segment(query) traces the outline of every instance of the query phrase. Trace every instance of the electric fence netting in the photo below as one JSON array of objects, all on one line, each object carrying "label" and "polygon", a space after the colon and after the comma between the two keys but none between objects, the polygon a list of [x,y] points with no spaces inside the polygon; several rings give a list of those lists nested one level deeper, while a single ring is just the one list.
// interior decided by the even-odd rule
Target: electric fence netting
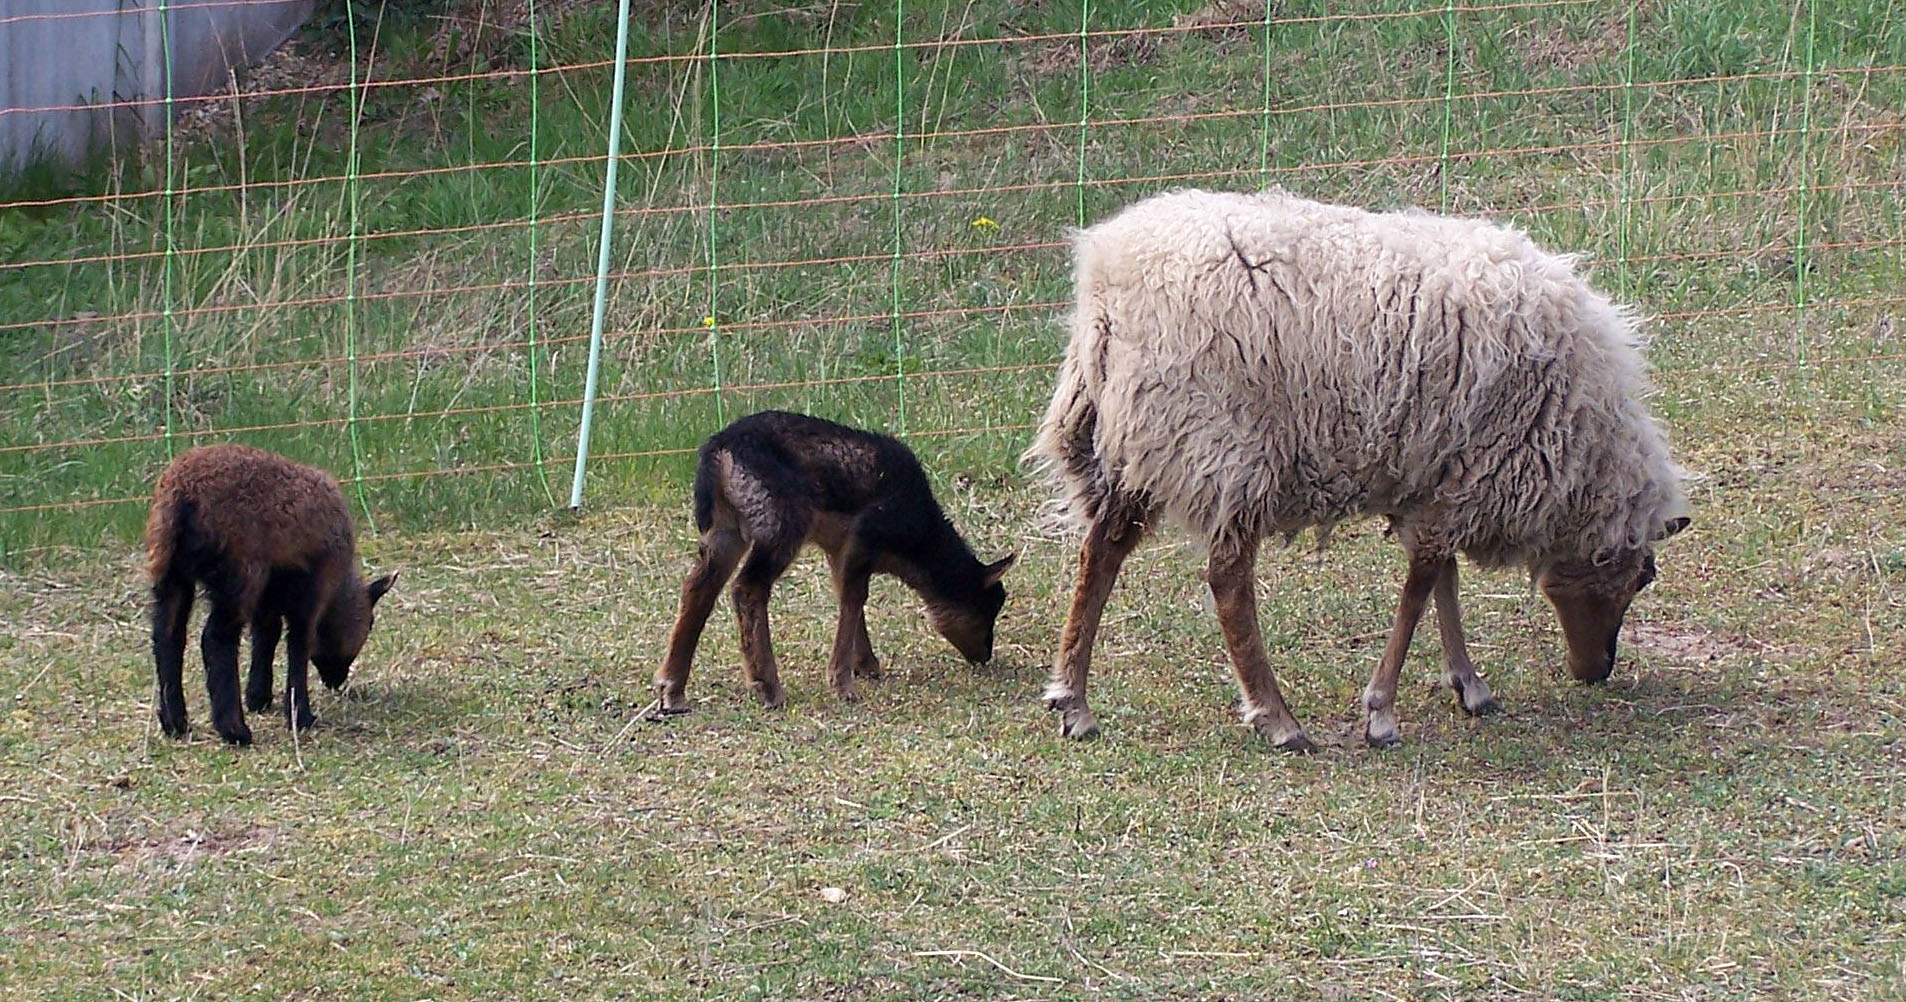
[{"label": "electric fence netting", "polygon": [[[247,441],[335,471],[378,528],[481,525],[575,503],[610,506],[681,496],[694,446],[726,420],[769,405],[897,432],[933,455],[936,474],[1008,479],[1051,385],[1070,285],[1066,232],[1163,188],[1283,186],[1313,197],[1379,208],[1408,205],[1512,220],[1549,247],[1586,254],[1596,281],[1646,313],[1665,418],[1697,406],[1718,420],[1806,422],[1810,407],[1897,409],[1906,359],[1906,35],[1896,4],[1378,1],[1359,6],[1269,2],[779,5],[450,0],[444,3],[325,5],[290,44],[206,94],[155,93],[0,108],[0,117],[158,113],[159,134],[127,132],[81,170],[21,158],[0,186],[0,550],[131,539],[156,472],[175,451],[206,441]],[[114,18],[114,11],[0,15],[0,33]],[[188,3],[156,6],[159,47],[172,59],[169,16]]]}]

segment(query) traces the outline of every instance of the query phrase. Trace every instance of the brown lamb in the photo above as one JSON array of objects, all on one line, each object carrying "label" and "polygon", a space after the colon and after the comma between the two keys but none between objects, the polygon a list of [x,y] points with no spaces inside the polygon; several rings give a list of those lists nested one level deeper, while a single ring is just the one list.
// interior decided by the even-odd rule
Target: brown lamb
[{"label": "brown lamb", "polygon": [[285,714],[288,726],[304,731],[317,723],[309,704],[307,665],[313,663],[327,688],[341,688],[374,623],[374,606],[397,579],[394,572],[365,585],[358,569],[352,518],[338,482],[326,472],[250,446],[223,444],[196,448],[178,456],[159,477],[145,535],[154,604],[152,641],[157,677],[157,715],[165,734],[179,738],[189,730],[181,680],[187,627],[196,588],[203,586],[211,606],[200,640],[214,727],[226,742],[249,746],[252,736],[236,691],[239,632],[249,624],[253,648],[243,706],[258,713],[272,702],[272,662],[282,629],[287,653]]}]

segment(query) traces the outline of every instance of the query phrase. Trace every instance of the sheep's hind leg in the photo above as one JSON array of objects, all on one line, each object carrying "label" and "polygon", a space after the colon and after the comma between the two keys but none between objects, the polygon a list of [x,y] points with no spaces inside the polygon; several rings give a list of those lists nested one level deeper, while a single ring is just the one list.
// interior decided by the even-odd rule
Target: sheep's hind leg
[{"label": "sheep's hind leg", "polygon": [[1400,731],[1394,708],[1398,677],[1416,626],[1423,609],[1444,569],[1444,558],[1412,556],[1395,617],[1384,652],[1364,694],[1364,704],[1367,711],[1365,738],[1370,745],[1386,748],[1400,741]]},{"label": "sheep's hind leg", "polygon": [[1241,544],[1234,556],[1210,558],[1207,574],[1220,624],[1243,697],[1243,721],[1280,749],[1307,754],[1318,750],[1288,708],[1268,662],[1261,636],[1254,592],[1256,540]]},{"label": "sheep's hind leg", "polygon": [[684,580],[678,616],[670,636],[668,654],[651,682],[655,699],[653,717],[688,713],[692,707],[684,695],[694,654],[709,615],[748,549],[748,544],[734,525],[718,523],[702,535],[696,564]]},{"label": "sheep's hind leg", "polygon": [[779,676],[770,633],[768,609],[772,586],[792,562],[805,535],[804,528],[800,534],[791,533],[780,545],[757,540],[735,579],[731,594],[739,626],[741,654],[745,676],[762,705],[769,709],[777,709],[785,703],[785,692]]},{"label": "sheep's hind leg", "polygon": [[1053,673],[1043,695],[1049,708],[1061,714],[1062,735],[1075,739],[1091,738],[1098,733],[1098,725],[1085,697],[1091,659],[1104,609],[1123,563],[1145,534],[1145,511],[1112,500],[1092,524],[1082,546],[1077,580]]},{"label": "sheep's hind leg", "polygon": [[164,733],[175,738],[185,736],[189,727],[182,683],[184,657],[189,619],[194,597],[192,582],[167,579],[154,587],[152,646],[155,662],[156,684],[156,714]]},{"label": "sheep's hind leg", "polygon": [[1433,589],[1433,593],[1445,666],[1444,683],[1457,694],[1464,710],[1471,715],[1481,716],[1498,709],[1490,689],[1478,675],[1468,654],[1462,627],[1458,590],[1458,574],[1456,557],[1446,558]]}]

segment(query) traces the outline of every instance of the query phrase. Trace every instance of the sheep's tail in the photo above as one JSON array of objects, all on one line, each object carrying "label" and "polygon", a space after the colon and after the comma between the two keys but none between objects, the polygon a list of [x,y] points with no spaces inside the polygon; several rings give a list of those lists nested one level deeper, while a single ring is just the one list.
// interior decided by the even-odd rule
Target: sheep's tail
[{"label": "sheep's tail", "polygon": [[190,517],[190,503],[180,498],[163,496],[153,504],[145,531],[148,578],[156,590],[176,576],[174,566],[181,537],[185,530]]},{"label": "sheep's tail", "polygon": [[693,512],[698,531],[705,533],[712,527],[718,483],[714,450],[705,446],[699,453],[693,484]]},{"label": "sheep's tail", "polygon": [[1062,363],[1049,407],[1031,445],[1021,458],[1023,462],[1045,475],[1059,491],[1049,515],[1076,528],[1089,524],[1104,508],[1117,489],[1099,454],[1097,444],[1100,415],[1099,398],[1101,374],[1090,371],[1084,360],[1097,356],[1096,338],[1104,336],[1102,329],[1077,323]]}]

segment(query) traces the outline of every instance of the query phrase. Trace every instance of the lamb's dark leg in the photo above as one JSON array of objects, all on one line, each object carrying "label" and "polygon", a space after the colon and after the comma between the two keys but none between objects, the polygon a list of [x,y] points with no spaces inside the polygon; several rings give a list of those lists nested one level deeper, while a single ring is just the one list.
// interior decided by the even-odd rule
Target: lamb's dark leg
[{"label": "lamb's dark leg", "polygon": [[1445,667],[1444,681],[1458,696],[1465,711],[1472,715],[1482,715],[1497,709],[1492,693],[1486,684],[1477,674],[1467,652],[1462,626],[1458,592],[1458,571],[1456,558],[1452,556],[1445,560],[1433,588],[1433,594]]},{"label": "lamb's dark leg", "polygon": [[723,589],[733,575],[749,545],[734,526],[718,524],[702,535],[696,563],[684,581],[678,616],[670,636],[668,652],[652,683],[657,709],[662,714],[687,713],[691,707],[684,694],[694,654],[707,620]]},{"label": "lamb's dark leg", "polygon": [[788,533],[775,540],[756,540],[736,577],[731,593],[739,627],[741,654],[745,676],[760,702],[769,709],[779,708],[785,702],[785,693],[779,677],[770,634],[768,608],[772,585],[791,564],[805,535],[804,525],[799,534]]},{"label": "lamb's dark leg", "polygon": [[1255,559],[1259,544],[1254,540],[1239,546],[1236,553],[1221,557],[1214,554],[1208,564],[1207,575],[1217,614],[1242,695],[1244,722],[1281,749],[1307,754],[1317,750],[1288,708],[1267,659],[1260,632],[1255,595]]},{"label": "lamb's dark leg", "polygon": [[[864,579],[861,584],[860,597],[861,612],[854,618],[855,630],[852,639],[854,648],[850,662],[851,675],[872,680],[882,678],[882,668],[872,649],[866,626],[864,607],[868,581]],[[837,598],[842,602],[844,616],[846,597],[843,554],[847,547],[828,552],[827,557]],[[839,661],[839,646],[840,638],[837,631],[835,662]]]},{"label": "lamb's dark leg", "polygon": [[1048,707],[1061,713],[1062,735],[1083,740],[1098,734],[1098,726],[1086,698],[1087,678],[1103,611],[1124,560],[1140,542],[1146,530],[1146,511],[1113,499],[1092,523],[1082,547],[1078,575],[1054,670],[1044,694]]},{"label": "lamb's dark leg", "polygon": [[1399,674],[1424,606],[1442,573],[1445,557],[1412,555],[1408,571],[1386,647],[1376,670],[1364,693],[1364,703],[1367,711],[1366,740],[1371,745],[1383,747],[1394,745],[1400,738],[1394,704]]},{"label": "lamb's dark leg", "polygon": [[271,706],[273,691],[273,663],[281,633],[282,617],[276,610],[261,610],[253,615],[251,626],[251,657],[245,692],[245,707],[252,712],[260,712]]},{"label": "lamb's dark leg", "polygon": [[238,647],[246,618],[236,602],[227,597],[214,595],[201,638],[201,652],[205,667],[207,689],[215,729],[226,742],[242,746],[250,745],[253,737],[243,715],[238,688]]},{"label": "lamb's dark leg", "polygon": [[830,563],[840,563],[835,580],[840,609],[834,644],[828,672],[830,685],[838,698],[849,702],[858,701],[860,694],[855,678],[863,663],[873,661],[865,624],[865,604],[868,596],[871,567],[855,553],[850,543],[845,549],[851,551],[839,558],[830,557]]},{"label": "lamb's dark leg", "polygon": [[187,734],[189,727],[182,686],[183,663],[194,588],[192,581],[167,578],[154,587],[152,643],[156,675],[156,713],[164,733],[173,738]]},{"label": "lamb's dark leg", "polygon": [[293,607],[285,612],[286,634],[286,694],[284,702],[284,711],[287,727],[300,731],[308,731],[319,723],[310,708],[308,671],[310,651],[317,618],[313,610],[307,607]]}]

